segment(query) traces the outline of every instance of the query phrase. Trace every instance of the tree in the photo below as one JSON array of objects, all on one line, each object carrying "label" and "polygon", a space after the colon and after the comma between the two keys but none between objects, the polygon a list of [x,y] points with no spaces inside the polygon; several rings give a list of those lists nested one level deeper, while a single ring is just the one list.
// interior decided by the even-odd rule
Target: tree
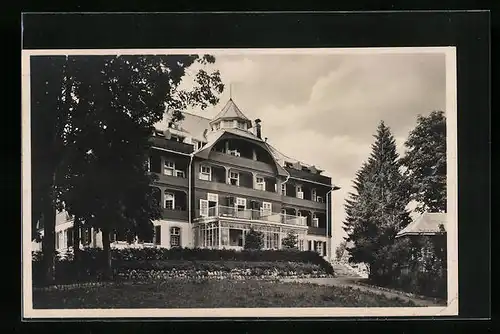
[{"label": "tree", "polygon": [[[375,137],[375,142],[372,146],[372,152],[368,160],[357,173],[357,178],[354,182],[355,193],[351,194],[346,204],[346,215],[345,228],[348,233],[347,241],[352,241],[354,246],[348,249],[351,262],[368,264],[370,272],[370,278],[375,281],[382,282],[387,281],[394,272],[396,263],[394,256],[396,244],[395,235],[410,222],[409,214],[406,209],[409,200],[407,186],[400,172],[400,165],[394,138],[389,128],[382,121],[378,127]],[[401,262],[402,255],[398,255],[397,261]]]},{"label": "tree", "polygon": [[263,233],[255,230],[252,227],[247,234],[246,233],[245,240],[244,249],[259,250],[263,248]]},{"label": "tree", "polygon": [[446,160],[446,119],[443,111],[433,111],[427,117],[419,115],[417,119],[417,126],[411,131],[405,144],[406,150],[405,155],[402,159],[402,163],[406,168],[406,175],[411,185],[411,199],[418,203],[416,210],[420,212],[446,212],[447,201],[446,190],[447,163]]},{"label": "tree", "polygon": [[[103,232],[103,245],[109,258],[109,233],[111,229],[123,229],[135,235],[152,233],[151,220],[158,216],[149,185],[151,181],[145,167],[145,159],[150,147],[149,137],[155,124],[165,117],[172,123],[182,119],[182,110],[189,106],[199,106],[203,109],[218,102],[218,95],[223,89],[218,70],[210,74],[200,69],[194,76],[195,86],[189,90],[182,89],[181,84],[187,68],[196,63],[207,64],[216,61],[212,56],[185,55],[145,56],[88,56],[48,57],[37,63],[32,63],[32,78],[37,72],[35,109],[31,111],[39,118],[49,115],[49,121],[32,124],[34,133],[46,134],[47,139],[39,143],[35,150],[41,155],[52,146],[57,147],[56,153],[44,158],[54,163],[44,166],[45,174],[37,173],[35,182],[39,183],[37,193],[40,199],[34,199],[34,207],[38,208],[45,204],[45,213],[40,209],[34,210],[34,221],[43,218],[45,234],[52,238],[46,238],[45,252],[53,253],[53,217],[48,213],[65,208],[83,227],[93,227]],[[44,70],[39,67],[48,64],[55,64],[52,70]],[[48,85],[47,77],[53,79]],[[45,80],[46,86],[39,87]]]},{"label": "tree", "polygon": [[344,254],[345,253],[347,244],[345,240],[343,241],[342,241],[336,249],[336,256],[337,260],[341,260],[341,259]]},{"label": "tree", "polygon": [[287,236],[282,239],[282,246],[286,249],[297,249],[298,237],[299,236],[292,231],[289,231],[287,235]]}]

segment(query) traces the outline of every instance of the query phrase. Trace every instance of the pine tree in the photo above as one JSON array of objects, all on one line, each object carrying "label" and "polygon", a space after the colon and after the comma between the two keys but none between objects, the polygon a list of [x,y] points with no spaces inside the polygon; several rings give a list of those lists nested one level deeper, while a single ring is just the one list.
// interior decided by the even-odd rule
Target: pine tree
[{"label": "pine tree", "polygon": [[406,209],[408,202],[408,195],[407,186],[400,171],[400,165],[395,140],[389,128],[382,121],[378,127],[370,157],[358,172],[354,185],[355,193],[350,194],[346,204],[346,219],[344,228],[348,234],[348,241],[352,241],[355,245],[348,250],[351,262],[368,264],[370,271],[370,278],[376,281],[385,281],[392,276],[396,265],[401,262],[404,252],[394,250],[401,249],[395,239],[396,234],[410,222],[409,214]]}]

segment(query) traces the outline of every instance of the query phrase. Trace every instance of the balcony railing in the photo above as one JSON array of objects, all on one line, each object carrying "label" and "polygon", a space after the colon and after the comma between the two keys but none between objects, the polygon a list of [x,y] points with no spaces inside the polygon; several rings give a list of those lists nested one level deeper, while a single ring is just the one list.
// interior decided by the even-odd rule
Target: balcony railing
[{"label": "balcony railing", "polygon": [[261,221],[275,223],[279,223],[288,225],[303,226],[307,226],[307,217],[303,217],[291,215],[280,213],[276,213],[263,210],[245,209],[239,209],[235,207],[218,206],[208,208],[208,213],[206,215],[202,215],[200,209],[199,214],[200,217],[208,216],[206,217],[225,217],[242,219],[254,221]]}]

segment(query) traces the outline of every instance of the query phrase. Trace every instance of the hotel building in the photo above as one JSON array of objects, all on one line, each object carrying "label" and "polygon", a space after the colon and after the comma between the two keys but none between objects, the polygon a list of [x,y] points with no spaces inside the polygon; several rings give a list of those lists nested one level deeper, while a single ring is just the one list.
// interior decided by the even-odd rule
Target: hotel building
[{"label": "hotel building", "polygon": [[[165,120],[158,124],[151,140],[153,145],[148,160],[149,172],[158,174],[158,180],[152,185],[155,189],[157,198],[162,207],[162,219],[154,222],[155,233],[152,240],[139,240],[129,245],[124,237],[116,234],[112,236],[112,247],[185,247],[243,249],[246,235],[251,228],[263,233],[264,249],[281,249],[283,238],[291,231],[298,235],[298,249],[316,251],[327,259],[331,259],[332,217],[332,192],[340,188],[333,185],[330,177],[322,175],[323,171],[317,167],[289,158],[267,143],[267,138],[262,137],[263,122],[259,119],[252,121],[245,116],[231,98],[214,118],[210,119],[187,113],[182,121],[172,124]],[[56,225],[56,249],[61,252],[72,246],[72,218],[63,212],[58,214]],[[102,247],[102,235],[91,229],[80,230],[82,247]],[[34,249],[40,248],[40,244],[34,243]]]}]

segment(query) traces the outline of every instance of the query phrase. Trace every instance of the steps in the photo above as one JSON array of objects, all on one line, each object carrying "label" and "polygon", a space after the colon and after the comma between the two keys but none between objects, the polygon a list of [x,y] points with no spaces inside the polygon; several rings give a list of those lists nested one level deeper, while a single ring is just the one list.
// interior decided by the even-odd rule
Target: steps
[{"label": "steps", "polygon": [[332,266],[334,270],[335,276],[336,277],[361,277],[357,272],[353,270],[349,267],[341,263],[336,262],[332,262]]}]

